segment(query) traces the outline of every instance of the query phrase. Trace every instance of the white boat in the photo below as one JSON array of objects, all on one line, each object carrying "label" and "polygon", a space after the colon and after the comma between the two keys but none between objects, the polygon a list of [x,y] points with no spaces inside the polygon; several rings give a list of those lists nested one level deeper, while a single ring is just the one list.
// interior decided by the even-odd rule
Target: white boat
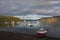
[{"label": "white boat", "polygon": [[48,31],[43,28],[40,28],[37,32],[36,36],[41,37],[47,36],[46,35]]},{"label": "white boat", "polygon": [[33,25],[31,24],[27,24],[30,26],[28,27],[33,27]]}]

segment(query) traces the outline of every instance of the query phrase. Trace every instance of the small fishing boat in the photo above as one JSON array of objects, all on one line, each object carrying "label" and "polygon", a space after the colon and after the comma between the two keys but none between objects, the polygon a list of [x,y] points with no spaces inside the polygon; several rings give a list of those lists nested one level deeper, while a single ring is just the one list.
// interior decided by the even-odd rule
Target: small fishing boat
[{"label": "small fishing boat", "polygon": [[33,27],[33,25],[31,24],[27,24],[30,26],[28,27]]},{"label": "small fishing boat", "polygon": [[40,28],[37,32],[36,36],[38,37],[42,37],[46,36],[47,32],[48,31],[43,28]]}]

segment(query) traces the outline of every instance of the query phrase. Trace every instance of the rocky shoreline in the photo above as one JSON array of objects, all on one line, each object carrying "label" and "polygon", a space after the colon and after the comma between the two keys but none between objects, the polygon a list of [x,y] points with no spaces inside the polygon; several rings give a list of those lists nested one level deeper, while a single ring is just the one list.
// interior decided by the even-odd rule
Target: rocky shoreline
[{"label": "rocky shoreline", "polygon": [[60,38],[49,37],[39,38],[38,38],[34,35],[24,34],[20,33],[8,32],[0,31],[0,40],[60,40]]}]

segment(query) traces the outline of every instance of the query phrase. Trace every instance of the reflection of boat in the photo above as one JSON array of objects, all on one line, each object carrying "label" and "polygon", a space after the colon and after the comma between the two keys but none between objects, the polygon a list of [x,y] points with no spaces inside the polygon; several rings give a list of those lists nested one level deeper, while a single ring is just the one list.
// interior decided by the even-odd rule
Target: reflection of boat
[{"label": "reflection of boat", "polygon": [[47,32],[48,31],[42,28],[40,28],[37,32],[36,36],[38,37],[42,37],[46,36]]}]

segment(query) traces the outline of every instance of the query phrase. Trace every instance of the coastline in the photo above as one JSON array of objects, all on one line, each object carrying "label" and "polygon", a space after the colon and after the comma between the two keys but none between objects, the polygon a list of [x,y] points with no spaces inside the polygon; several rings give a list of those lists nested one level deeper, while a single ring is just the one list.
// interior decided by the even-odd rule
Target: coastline
[{"label": "coastline", "polygon": [[38,38],[34,35],[25,34],[19,33],[10,32],[0,31],[0,40],[60,40],[60,38],[48,37],[42,38]]}]

